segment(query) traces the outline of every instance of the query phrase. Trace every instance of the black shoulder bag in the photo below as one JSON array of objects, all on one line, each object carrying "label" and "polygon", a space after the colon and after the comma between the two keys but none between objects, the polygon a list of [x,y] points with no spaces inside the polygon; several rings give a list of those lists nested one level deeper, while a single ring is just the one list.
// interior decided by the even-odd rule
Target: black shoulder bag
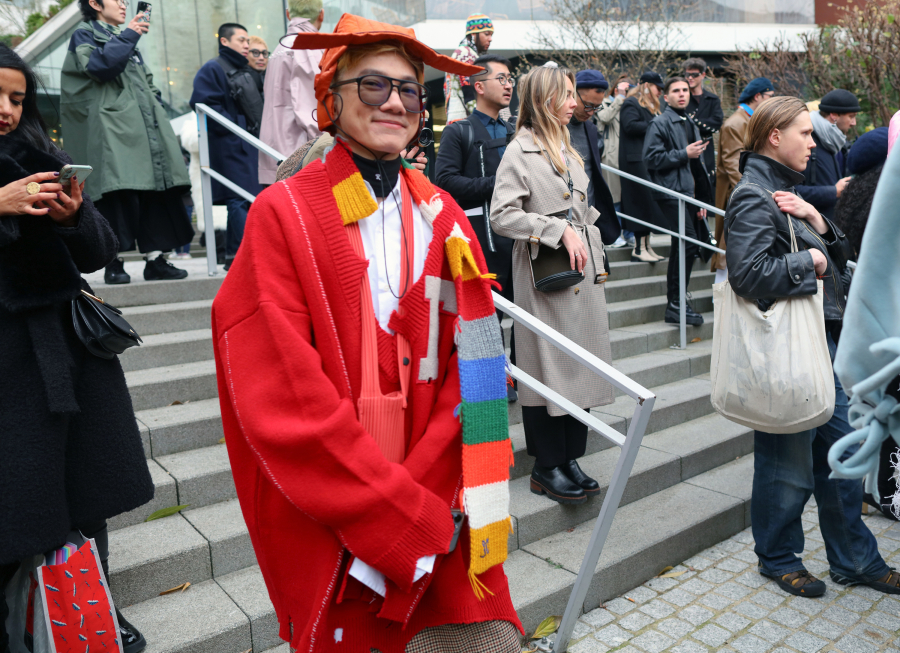
[{"label": "black shoulder bag", "polygon": [[[562,245],[556,249],[540,243],[537,258],[529,258],[531,265],[533,281],[536,290],[543,292],[549,292],[573,286],[583,281],[585,277],[583,273],[571,269],[569,251]],[[565,213],[551,216],[562,218],[571,223],[572,217],[572,208]],[[573,181],[569,172],[568,180],[569,196],[573,195]]]},{"label": "black shoulder bag", "polygon": [[142,342],[140,337],[123,317],[120,310],[82,289],[81,294],[72,301],[72,316],[76,334],[91,354],[104,359],[111,359],[133,346],[139,346]]}]

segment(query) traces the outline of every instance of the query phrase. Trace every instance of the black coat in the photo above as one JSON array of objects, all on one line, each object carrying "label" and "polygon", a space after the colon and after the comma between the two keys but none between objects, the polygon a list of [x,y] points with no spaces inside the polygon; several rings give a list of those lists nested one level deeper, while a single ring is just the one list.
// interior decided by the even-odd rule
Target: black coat
[{"label": "black coat", "polygon": [[[652,120],[645,136],[643,151],[643,158],[648,171],[650,181],[673,191],[705,201],[710,199],[709,177],[702,156],[697,159],[699,170],[692,165],[686,150],[689,144],[684,125],[686,119],[694,136],[693,142],[700,140],[699,131],[694,123],[688,118],[682,117],[670,106],[663,113]],[[655,199],[673,199],[670,195],[654,190],[652,194]]]},{"label": "black coat", "polygon": [[601,234],[601,238],[604,245],[609,245],[616,241],[621,233],[620,227],[611,193],[602,174],[600,146],[602,140],[599,136],[597,127],[591,120],[581,123],[585,129],[591,153],[591,170],[586,170],[592,181],[594,192],[594,204],[600,215],[595,223]]},{"label": "black coat", "polygon": [[[747,299],[758,300],[760,309],[766,311],[777,298],[817,294],[817,280],[810,249],[815,248],[825,254],[828,264],[824,274],[824,312],[826,321],[841,321],[845,302],[841,275],[846,265],[849,249],[846,237],[830,220],[826,219],[830,231],[823,235],[818,235],[806,221],[783,214],[771,195],[778,191],[796,192],[794,187],[804,179],[803,175],[767,157],[751,153],[743,153],[740,165],[742,177],[732,194],[725,216],[726,257],[729,281],[736,294]],[[792,253],[789,221],[793,225],[798,251]]]},{"label": "black coat", "polygon": [[813,149],[807,169],[804,173],[805,181],[797,185],[796,189],[802,198],[811,204],[824,216],[829,219],[833,219],[837,200],[836,185],[839,180],[847,176],[846,171],[846,163],[849,147],[845,145],[838,153],[834,154],[824,148],[820,139],[814,131],[812,136],[817,146]]},{"label": "black coat", "polygon": [[[464,121],[456,121],[446,126],[441,136],[440,146],[436,160],[435,177],[436,185],[449,193],[463,210],[481,209],[485,202],[490,203],[493,193],[496,175],[501,160],[499,148],[485,149],[484,154],[485,173],[482,177],[478,148],[479,144],[493,140],[483,123],[476,117],[471,116],[465,120],[473,126],[472,149],[465,153]],[[484,214],[468,217],[487,261],[489,271],[497,275],[497,280],[505,290],[511,285],[512,252],[514,241],[491,230],[496,251],[491,253],[488,242]]]},{"label": "black coat", "polygon": [[[256,195],[262,191],[262,187],[258,182],[258,151],[251,145],[231,132],[211,118],[207,118],[210,162],[212,168],[251,194]],[[247,120],[232,97],[225,71],[216,60],[212,59],[204,64],[195,76],[190,104],[192,110],[197,103],[203,103],[224,116],[242,129],[247,129]],[[217,204],[224,204],[227,199],[243,199],[217,181],[212,179],[213,202]],[[227,47],[221,46],[218,55],[225,57],[235,66],[249,68],[246,58]]]},{"label": "black coat", "polygon": [[[80,275],[98,270],[115,257],[119,246],[108,224],[85,195],[76,227],[60,228],[47,216],[0,216],[0,360],[0,564],[17,561],[62,545],[69,530],[105,519],[140,506],[152,498],[154,492],[122,369],[117,359],[105,360],[90,355],[74,334],[70,301],[83,289],[90,290]],[[0,188],[35,173],[57,170],[72,160],[64,152],[44,153],[13,135],[0,137]]]},{"label": "black coat", "polygon": [[[620,113],[619,170],[649,181],[649,176],[644,162],[642,153],[645,135],[654,115],[647,109],[640,105],[636,97],[629,97],[623,102]],[[622,177],[621,182],[621,212],[661,227],[666,221],[665,217],[646,186]],[[651,231],[650,227],[624,220],[622,227],[637,233]]]},{"label": "black coat", "polygon": [[[691,95],[687,109],[687,113],[691,116],[698,128],[700,136],[704,138],[711,137],[720,130],[724,122],[724,116],[720,100],[718,96],[704,89],[701,96]],[[712,195],[714,196],[716,161],[716,154],[712,141],[701,156],[705,164],[713,191]]]}]

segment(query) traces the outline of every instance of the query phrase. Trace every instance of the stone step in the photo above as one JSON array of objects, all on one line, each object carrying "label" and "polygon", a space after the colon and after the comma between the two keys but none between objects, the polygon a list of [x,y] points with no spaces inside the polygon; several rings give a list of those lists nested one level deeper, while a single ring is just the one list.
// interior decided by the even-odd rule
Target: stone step
[{"label": "stone step", "polygon": [[128,349],[119,357],[123,370],[127,372],[182,363],[189,363],[213,359],[212,333],[210,328],[142,336],[143,342],[141,346]]},{"label": "stone step", "polygon": [[123,316],[142,337],[149,335],[204,329],[209,329],[211,325],[211,316],[212,298],[190,301],[160,304],[141,305],[122,308]]},{"label": "stone step", "polygon": [[[753,452],[753,430],[730,422],[715,413],[659,432],[645,435],[624,495],[620,505],[627,505]],[[620,454],[618,446],[579,458],[579,464],[585,472],[600,483],[602,493],[582,504],[562,507],[547,497],[531,493],[529,476],[514,479],[510,484],[511,512],[516,520],[515,546],[519,548],[587,521],[596,519]]]},{"label": "stone step", "polygon": [[110,585],[117,607],[124,608],[154,598],[161,592],[187,582],[195,584],[212,578],[209,543],[181,514],[116,530],[110,533]]},{"label": "stone step", "polygon": [[[612,278],[605,283],[606,300],[609,305],[617,302],[650,297],[665,296],[667,287],[667,278],[663,270],[663,274],[658,274],[627,279],[618,279]],[[688,290],[693,293],[699,290],[707,290],[711,288],[715,277],[714,273],[704,270],[692,274]]]},{"label": "stone step", "polygon": [[217,391],[214,359],[145,369],[124,373],[132,400],[134,410],[139,411],[167,406],[176,401],[183,402],[210,399],[217,396]]},{"label": "stone step", "polygon": [[153,513],[161,509],[178,505],[176,484],[174,479],[154,460],[147,460],[148,466],[155,489],[155,493],[152,500],[132,511],[116,515],[108,520],[108,526],[111,531],[132,526],[142,523]]},{"label": "stone step", "polygon": [[[609,328],[613,329],[655,322],[664,320],[665,309],[667,301],[664,295],[624,301],[608,304],[608,312]],[[713,312],[712,291],[710,286],[708,289],[692,292],[694,309],[699,313]],[[688,339],[693,339],[692,330],[699,328],[688,326]],[[677,330],[678,324],[671,324],[672,328]]]},{"label": "stone step", "polygon": [[225,443],[163,456],[156,457],[156,462],[175,480],[179,505],[188,505],[192,508],[207,506],[237,497]]},{"label": "stone step", "polygon": [[200,508],[185,510],[183,515],[209,543],[213,576],[218,578],[250,567],[257,562],[247,528],[237,498]]},{"label": "stone step", "polygon": [[[126,263],[131,262],[145,262],[144,254],[136,251],[131,251],[118,254]],[[206,247],[200,247],[198,243],[193,243],[189,252],[192,258],[197,259],[205,259],[206,255]],[[177,266],[185,261],[179,260],[171,260],[172,263]]]},{"label": "stone step", "polygon": [[139,428],[147,441],[152,455],[161,456],[216,445],[224,435],[222,425],[219,398],[214,398],[136,412]]},{"label": "stone step", "polygon": [[[659,574],[664,567],[674,565],[746,528],[749,524],[749,504],[752,484],[753,454],[681,482],[644,498],[622,506],[617,512],[583,606],[584,613]],[[596,521],[591,520],[528,544],[511,553],[504,567],[510,586],[513,602],[526,631],[531,631],[548,615],[563,614]]]},{"label": "stone step", "polygon": [[[136,268],[128,268],[133,282],[123,285],[105,285],[102,281],[102,271],[89,276],[89,280],[97,294],[109,303],[119,308],[212,299],[221,285],[225,277],[224,271],[214,277],[209,277],[205,271],[205,262],[195,258],[191,267],[193,272],[185,279],[166,281],[144,281],[141,274],[134,274]],[[99,274],[99,282],[94,278]]]}]

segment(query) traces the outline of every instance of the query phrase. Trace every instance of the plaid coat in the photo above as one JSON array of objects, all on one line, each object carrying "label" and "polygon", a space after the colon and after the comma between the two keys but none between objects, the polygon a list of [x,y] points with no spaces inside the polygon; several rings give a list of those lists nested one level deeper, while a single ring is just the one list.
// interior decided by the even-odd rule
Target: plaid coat
[{"label": "plaid coat", "polygon": [[[513,251],[513,274],[514,300],[516,304],[606,362],[611,362],[607,312],[604,285],[594,283],[598,272],[602,273],[604,252],[599,230],[593,225],[600,213],[587,202],[588,175],[575,163],[570,170],[574,189],[570,194],[566,178],[560,175],[542,153],[528,130],[522,130],[507,148],[496,175],[496,182],[491,205],[491,223],[496,233],[516,240]],[[584,409],[611,403],[615,399],[612,386],[548,342],[524,328],[516,331],[517,366]],[[534,289],[529,257],[537,255],[538,247],[534,240],[554,248],[562,247],[561,238],[567,224],[566,220],[547,216],[566,212],[569,208],[573,209],[573,226],[587,246],[589,258],[584,270],[585,280],[575,286],[547,293]],[[519,398],[524,406],[547,406],[550,415],[558,416],[566,413],[525,387],[520,385]]]}]

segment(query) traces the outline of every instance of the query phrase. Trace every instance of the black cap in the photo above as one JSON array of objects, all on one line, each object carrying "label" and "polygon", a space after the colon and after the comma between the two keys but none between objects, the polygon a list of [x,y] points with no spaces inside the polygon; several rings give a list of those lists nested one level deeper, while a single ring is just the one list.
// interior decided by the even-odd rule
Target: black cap
[{"label": "black cap", "polygon": [[652,71],[648,71],[642,74],[639,81],[642,83],[650,83],[655,85],[661,89],[665,88],[663,80],[659,74]]},{"label": "black cap", "polygon": [[829,113],[843,114],[850,113],[856,113],[862,111],[857,98],[854,94],[849,91],[842,89],[835,89],[824,96],[821,100],[819,106],[819,110]]}]

